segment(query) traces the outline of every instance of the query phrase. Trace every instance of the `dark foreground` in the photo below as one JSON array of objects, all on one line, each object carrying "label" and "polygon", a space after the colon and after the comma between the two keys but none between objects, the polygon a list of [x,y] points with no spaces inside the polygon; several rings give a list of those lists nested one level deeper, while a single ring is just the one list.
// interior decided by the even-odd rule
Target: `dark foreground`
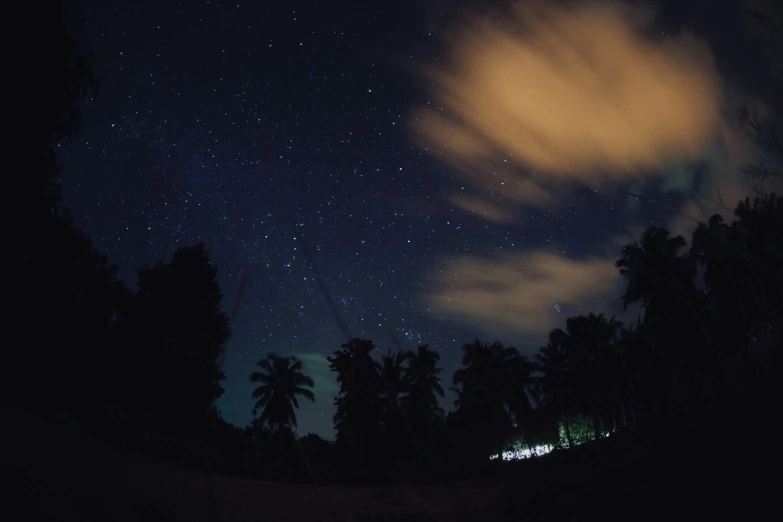
[{"label": "dark foreground", "polygon": [[[216,475],[214,484],[221,521],[378,521],[603,520],[653,520],[663,518],[731,519],[754,520],[774,517],[774,496],[777,492],[777,445],[762,424],[748,425],[746,420],[734,418],[708,432],[698,423],[675,439],[661,435],[623,435],[532,461],[503,466],[495,471],[494,476],[472,482],[427,486],[318,486],[262,482]],[[3,449],[6,473],[11,475],[14,520],[157,521],[208,521],[204,475],[198,471],[166,464],[114,450],[55,424],[28,420],[10,423],[12,436]]]}]

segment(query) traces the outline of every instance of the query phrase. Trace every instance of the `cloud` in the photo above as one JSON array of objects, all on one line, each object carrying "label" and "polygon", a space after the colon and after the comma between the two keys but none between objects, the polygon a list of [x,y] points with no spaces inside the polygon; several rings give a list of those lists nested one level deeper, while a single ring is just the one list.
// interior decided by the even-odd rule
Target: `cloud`
[{"label": "cloud", "polygon": [[[449,65],[429,72],[433,98],[431,104],[413,113],[411,124],[422,148],[451,166],[482,200],[483,215],[498,222],[506,206],[493,203],[501,198],[533,206],[551,205],[555,188],[574,181],[594,187],[611,182],[663,175],[662,166],[700,158],[714,141],[725,138],[721,84],[707,44],[686,33],[671,35],[653,34],[654,11],[634,5],[617,2],[546,3],[533,1],[516,4],[507,14],[475,18],[458,29],[447,42],[448,55],[455,57]],[[454,202],[464,208],[473,206],[458,198]]]},{"label": "cloud", "polygon": [[515,217],[513,212],[494,202],[483,198],[472,196],[452,196],[450,199],[453,204],[458,207],[473,214],[480,216],[489,221],[496,223],[506,223],[512,221]]},{"label": "cloud", "polygon": [[303,372],[313,378],[314,382],[313,392],[316,399],[315,403],[308,400],[299,400],[300,409],[297,413],[299,434],[316,433],[327,438],[334,438],[332,418],[336,410],[334,403],[334,397],[339,393],[339,386],[336,380],[336,375],[329,370],[329,364],[325,355],[315,352],[308,352],[295,354],[303,363]]},{"label": "cloud", "polygon": [[510,254],[489,258],[466,256],[451,261],[435,278],[435,289],[425,297],[426,304],[436,312],[450,318],[465,320],[502,332],[517,332],[543,335],[559,325],[564,316],[605,309],[608,302],[619,302],[622,280],[613,264],[616,257],[599,257],[583,260],[573,260],[550,252],[536,251],[524,254]]},{"label": "cloud", "polygon": [[315,386],[313,390],[317,400],[327,402],[331,402],[332,398],[339,392],[339,386],[337,382],[335,374],[330,370],[328,361],[325,355],[318,353],[300,353],[295,355],[303,362],[303,372],[313,378]]},{"label": "cloud", "polygon": [[[734,219],[733,211],[739,201],[748,197],[752,199],[758,196],[760,191],[781,193],[783,189],[783,176],[770,177],[761,183],[755,179],[747,179],[739,174],[737,166],[747,164],[763,164],[774,172],[779,171],[783,173],[783,158],[770,153],[753,141],[732,139],[730,148],[712,150],[708,156],[707,167],[704,176],[695,183],[693,177],[681,172],[679,177],[687,178],[687,182],[674,183],[667,188],[684,193],[688,196],[672,217],[667,226],[674,234],[682,235],[689,240],[698,222],[706,222],[713,214],[720,214],[727,222]],[[769,111],[768,107],[755,100],[736,95],[735,98],[740,106],[745,106],[763,115]]]},{"label": "cloud", "polygon": [[[724,84],[717,71],[708,45],[686,32],[666,35],[655,29],[656,12],[638,3],[586,1],[563,3],[531,1],[517,2],[509,11],[469,19],[445,40],[448,63],[425,73],[432,97],[427,104],[412,113],[410,123],[414,137],[429,154],[452,167],[462,182],[458,193],[450,198],[452,204],[496,224],[516,222],[520,206],[552,206],[567,200],[570,186],[580,184],[599,189],[619,183],[645,196],[647,185],[685,198],[679,209],[658,193],[642,200],[627,198],[628,209],[654,204],[663,208],[664,222],[654,222],[688,238],[697,223],[720,211],[728,220],[737,200],[755,194],[753,183],[740,179],[735,166],[760,159],[758,147],[743,139],[730,116],[729,99],[734,106],[748,105],[764,112],[764,104]],[[649,220],[629,225],[626,236],[609,238],[608,249],[589,259],[573,259],[541,249],[487,258],[465,256],[454,259],[433,277],[434,285],[424,299],[434,313],[503,332],[542,335],[562,323],[565,317],[591,311],[613,313],[623,292],[623,281],[614,265],[623,243],[640,237]],[[767,181],[766,190],[781,190],[780,180]],[[634,320],[639,309],[624,315]]]}]

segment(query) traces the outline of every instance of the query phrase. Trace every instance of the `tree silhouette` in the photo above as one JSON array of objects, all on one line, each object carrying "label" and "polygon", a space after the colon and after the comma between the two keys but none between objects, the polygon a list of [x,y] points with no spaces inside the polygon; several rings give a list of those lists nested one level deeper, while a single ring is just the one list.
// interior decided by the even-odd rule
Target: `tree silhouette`
[{"label": "tree silhouette", "polygon": [[604,432],[602,420],[602,409],[608,406],[612,409],[620,395],[616,393],[614,382],[616,374],[614,360],[613,342],[621,325],[613,317],[607,320],[603,314],[595,315],[591,313],[586,316],[576,316],[566,320],[568,356],[568,372],[572,385],[580,389],[580,409],[592,417],[594,434],[596,440]]},{"label": "tree silhouette", "polygon": [[382,360],[379,371],[380,387],[380,398],[382,402],[384,422],[388,422],[391,418],[401,418],[402,413],[400,401],[401,397],[405,394],[409,387],[409,381],[406,377],[403,366],[405,360],[405,356],[402,352],[392,353],[390,350],[387,354],[382,356]]},{"label": "tree silhouette", "polygon": [[407,363],[405,374],[408,384],[407,393],[401,398],[401,405],[406,414],[413,424],[422,424],[426,425],[433,421],[439,421],[443,419],[444,411],[439,405],[438,398],[445,395],[438,376],[443,369],[437,366],[441,356],[436,352],[429,349],[427,345],[418,345],[416,351],[409,351],[405,353],[404,358]]},{"label": "tree silhouette", "polygon": [[37,44],[17,56],[24,60],[16,66],[26,71],[24,84],[11,96],[29,108],[18,123],[22,131],[13,134],[10,149],[26,151],[26,164],[22,174],[11,177],[12,187],[5,192],[13,195],[14,223],[6,228],[7,243],[14,246],[10,260],[15,272],[7,285],[7,296],[14,304],[7,320],[29,334],[24,347],[15,349],[6,362],[16,371],[4,382],[25,407],[51,402],[52,392],[62,399],[54,408],[57,413],[95,410],[95,414],[109,407],[109,393],[95,395],[94,390],[103,388],[111,379],[100,369],[110,362],[110,338],[115,328],[111,320],[127,293],[116,278],[116,268],[110,265],[106,256],[94,249],[89,239],[74,228],[69,214],[57,210],[60,194],[57,178],[61,169],[56,153],[56,144],[78,132],[83,126],[80,104],[95,95],[99,82],[92,69],[93,55],[74,35],[74,2],[62,1],[31,12],[20,12],[17,20],[33,22],[21,32]]},{"label": "tree silhouette", "polygon": [[693,261],[680,253],[687,244],[682,236],[671,237],[669,231],[663,228],[651,227],[644,232],[640,241],[625,245],[622,249],[621,258],[615,263],[628,283],[626,292],[622,297],[624,306],[639,301],[645,308],[646,314],[654,317],[663,315],[663,308],[675,299],[689,299],[696,271]]},{"label": "tree silhouette", "polygon": [[383,448],[381,452],[376,452],[372,464],[377,467],[376,471],[388,478],[399,478],[399,473],[407,469],[406,460],[409,456],[411,443],[408,422],[401,406],[401,399],[409,388],[410,383],[404,371],[405,355],[401,352],[389,351],[382,356],[378,371],[378,397],[379,401],[378,424],[375,438],[371,443],[374,448]]},{"label": "tree silhouette", "polygon": [[462,367],[456,371],[453,378],[454,390],[458,396],[456,402],[457,410],[455,414],[458,421],[467,431],[477,450],[487,452],[501,444],[511,433],[514,422],[520,420],[532,407],[527,392],[533,383],[531,375],[534,366],[513,347],[506,347],[496,341],[490,345],[474,339],[474,342],[463,345]]},{"label": "tree silhouette", "polygon": [[774,193],[756,198],[752,201],[747,199],[738,203],[734,213],[737,219],[733,221],[730,228],[735,235],[747,262],[742,264],[741,280],[742,284],[739,295],[750,315],[750,326],[747,331],[749,355],[758,371],[766,373],[775,353],[779,353],[781,342],[781,324],[783,320],[783,233],[783,199]]},{"label": "tree silhouette", "polygon": [[536,381],[536,392],[539,398],[540,406],[549,410],[554,418],[560,421],[569,447],[573,447],[574,441],[570,427],[569,417],[574,409],[575,391],[573,383],[569,380],[568,365],[568,352],[567,348],[568,334],[560,329],[555,329],[549,333],[549,341],[535,356],[536,369],[540,374]]},{"label": "tree silhouette", "polygon": [[251,373],[249,381],[261,384],[253,390],[252,397],[257,400],[253,412],[254,416],[261,409],[259,420],[262,424],[267,424],[274,432],[287,424],[296,429],[297,423],[294,408],[299,409],[298,395],[315,402],[315,396],[309,388],[313,387],[314,383],[312,378],[302,373],[302,362],[293,356],[281,357],[274,353],[270,353],[266,357],[258,361],[257,366],[262,370]]},{"label": "tree silhouette", "polygon": [[757,278],[752,276],[754,260],[742,246],[739,236],[734,228],[725,224],[720,215],[714,215],[705,223],[701,223],[695,228],[690,255],[703,268],[706,291],[705,313],[711,330],[716,332],[722,358],[730,360],[729,368],[736,369],[740,357],[747,352],[741,349],[746,342],[747,333],[753,326],[753,318],[758,316],[758,311],[753,303],[753,294],[758,294],[762,289]]},{"label": "tree silhouette", "polygon": [[732,222],[732,230],[736,233],[743,248],[750,255],[751,265],[757,279],[764,288],[756,289],[759,293],[757,300],[761,302],[761,307],[756,311],[761,315],[774,314],[779,311],[783,300],[783,276],[780,267],[783,262],[783,198],[773,193],[763,197],[755,198],[752,202],[748,199],[739,202],[735,210],[736,220]]},{"label": "tree silhouette", "polygon": [[336,373],[340,388],[339,395],[334,399],[337,410],[334,418],[336,434],[336,451],[357,469],[366,470],[371,464],[371,442],[379,436],[383,409],[383,402],[381,396],[380,366],[371,356],[376,346],[370,341],[356,338],[343,345],[328,358],[330,369]]},{"label": "tree silhouette", "polygon": [[[114,344],[119,338],[116,319],[124,313],[130,294],[117,277],[117,268],[109,263],[107,256],[94,248],[90,239],[75,229],[70,218],[65,215],[48,221],[36,234],[35,256],[26,260],[11,256],[15,274],[10,283],[15,302],[9,324],[14,324],[26,332],[25,343],[10,352],[6,361],[14,370],[5,383],[25,407],[77,416],[84,420],[100,417],[111,407],[118,375],[124,374],[121,366],[114,364]],[[53,395],[59,399],[52,403]]]},{"label": "tree silhouette", "polygon": [[76,0],[60,0],[49,5],[46,10],[38,10],[28,18],[36,21],[30,28],[29,37],[39,43],[29,49],[35,54],[26,58],[37,65],[27,81],[37,86],[34,103],[27,104],[31,109],[31,114],[26,114],[24,123],[26,148],[32,145],[37,152],[31,156],[34,162],[23,176],[19,176],[22,185],[15,195],[21,212],[25,212],[19,221],[27,225],[34,223],[39,226],[47,216],[51,216],[60,198],[60,189],[57,179],[61,170],[55,154],[55,146],[64,139],[78,135],[84,127],[80,104],[97,96],[100,79],[93,71],[94,55],[85,43],[77,39],[75,29]]},{"label": "tree silhouette", "polygon": [[139,348],[139,370],[148,378],[142,392],[146,395],[143,408],[155,418],[155,423],[180,431],[200,422],[211,403],[224,392],[220,383],[225,377],[216,364],[223,345],[230,335],[229,321],[221,309],[222,294],[216,280],[217,268],[210,263],[208,254],[203,243],[194,246],[177,249],[170,262],[138,270],[139,290],[135,297],[134,317],[130,318],[133,340]]},{"label": "tree silhouette", "polygon": [[653,383],[658,377],[653,371],[654,353],[653,346],[648,329],[639,317],[637,322],[621,329],[615,347],[619,358],[620,366],[617,371],[622,371],[625,382],[625,389],[627,393],[621,405],[624,420],[624,424],[634,424],[652,417],[655,408],[657,397]]},{"label": "tree silhouette", "polygon": [[[737,112],[737,120],[749,139],[766,151],[774,155],[783,160],[783,139],[778,134],[775,122],[761,115],[757,111],[742,107]],[[738,167],[738,172],[742,177],[755,180],[762,183],[768,178],[779,178],[783,176],[783,172],[778,172],[770,168],[762,162],[757,164],[745,164]]]},{"label": "tree silhouette", "polygon": [[655,350],[654,364],[658,375],[659,392],[661,399],[660,408],[687,408],[695,391],[717,372],[715,343],[699,310],[704,296],[695,288],[696,262],[682,252],[687,244],[682,236],[672,237],[667,229],[650,227],[643,233],[640,242],[625,245],[622,250],[622,257],[615,263],[629,284],[622,300],[625,306],[633,302],[640,302],[644,308],[644,322],[650,327]]},{"label": "tree silhouette", "polygon": [[443,368],[437,366],[441,356],[436,352],[429,349],[428,345],[418,345],[415,351],[407,351],[404,356],[406,363],[405,374],[408,384],[407,393],[401,398],[401,405],[408,421],[412,437],[418,450],[420,460],[426,464],[432,459],[435,443],[435,433],[444,419],[444,411],[439,405],[438,399],[444,397],[444,391],[440,383],[439,375]]}]

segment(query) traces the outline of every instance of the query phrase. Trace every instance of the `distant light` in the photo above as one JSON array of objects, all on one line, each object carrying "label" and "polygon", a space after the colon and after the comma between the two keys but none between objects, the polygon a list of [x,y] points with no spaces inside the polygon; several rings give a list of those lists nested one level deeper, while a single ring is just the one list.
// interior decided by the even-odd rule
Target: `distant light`
[{"label": "distant light", "polygon": [[551,452],[554,446],[550,445],[544,445],[542,446],[535,446],[532,451],[530,449],[505,451],[500,455],[496,454],[489,457],[490,460],[495,460],[502,456],[502,461],[507,461],[527,459],[536,456],[542,456]]}]

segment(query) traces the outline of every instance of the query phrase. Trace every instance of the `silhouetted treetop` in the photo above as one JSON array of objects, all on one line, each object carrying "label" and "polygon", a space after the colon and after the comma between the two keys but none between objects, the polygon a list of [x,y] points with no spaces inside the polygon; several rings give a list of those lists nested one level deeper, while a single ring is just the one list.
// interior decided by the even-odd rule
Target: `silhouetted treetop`
[{"label": "silhouetted treetop", "polygon": [[217,268],[210,263],[208,254],[203,244],[177,249],[169,263],[160,262],[153,267],[138,269],[139,289],[136,297],[135,318],[143,327],[136,333],[143,359],[156,368],[150,389],[160,394],[160,414],[165,416],[165,409],[174,409],[187,419],[194,420],[206,411],[211,403],[224,392],[220,382],[225,376],[216,363],[224,344],[230,336],[229,320],[221,308],[222,294],[216,279]]},{"label": "silhouetted treetop", "polygon": [[256,371],[250,374],[250,381],[259,384],[253,391],[252,397],[256,402],[253,412],[255,416],[260,409],[259,423],[268,425],[274,431],[289,425],[295,429],[297,425],[295,410],[299,408],[298,395],[315,402],[315,397],[311,389],[314,385],[313,379],[302,372],[302,362],[294,356],[281,357],[274,353],[270,353],[265,358],[258,360],[257,365],[261,371]]}]

